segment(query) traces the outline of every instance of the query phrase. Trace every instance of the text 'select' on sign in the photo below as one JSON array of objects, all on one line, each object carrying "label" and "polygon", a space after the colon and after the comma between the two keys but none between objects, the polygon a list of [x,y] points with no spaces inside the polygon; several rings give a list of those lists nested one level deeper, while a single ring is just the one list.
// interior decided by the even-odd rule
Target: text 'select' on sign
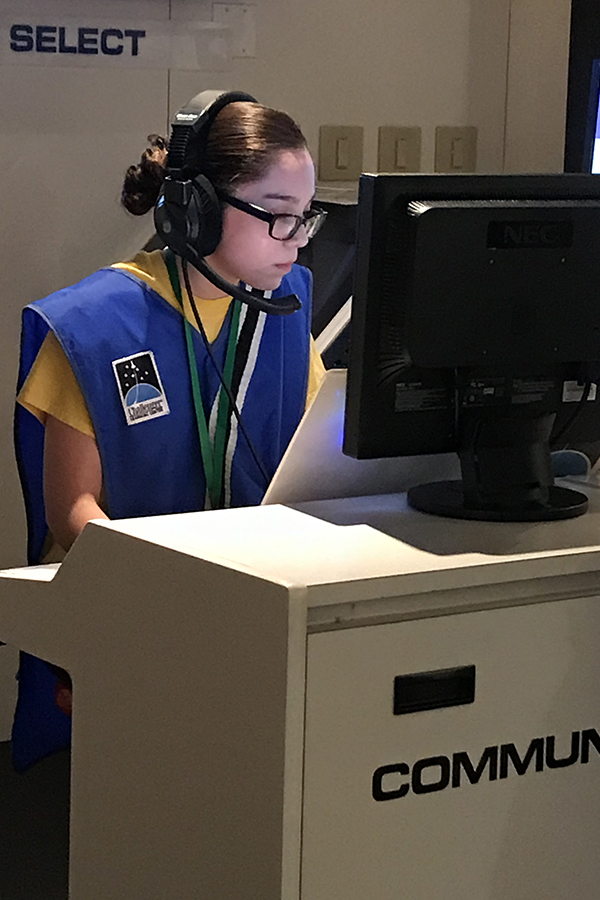
[{"label": "text 'select' on sign", "polygon": [[163,69],[167,68],[222,71],[229,68],[231,58],[230,29],[215,22],[151,20],[143,22],[127,22],[115,19],[99,19],[86,14],[78,18],[56,14],[50,15],[47,8],[35,16],[13,11],[9,14],[0,14],[0,65],[9,65],[77,67],[112,67],[119,66]]},{"label": "text 'select' on sign", "polygon": [[10,51],[17,53],[47,53],[119,56],[124,53],[133,57],[138,56],[140,52],[140,41],[146,37],[146,29],[137,29],[108,27],[102,28],[81,26],[69,29],[66,25],[49,25],[13,24],[10,28]]}]

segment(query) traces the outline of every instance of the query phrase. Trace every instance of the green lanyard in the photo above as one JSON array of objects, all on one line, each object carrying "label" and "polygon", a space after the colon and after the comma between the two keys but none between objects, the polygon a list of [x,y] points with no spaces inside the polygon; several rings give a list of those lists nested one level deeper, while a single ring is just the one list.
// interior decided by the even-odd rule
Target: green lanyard
[{"label": "green lanyard", "polygon": [[[193,399],[204,471],[210,508],[214,509],[222,507],[222,497],[225,449],[230,411],[229,397],[223,388],[219,389],[218,407],[214,441],[214,445],[211,443],[207,420],[199,384],[198,368],[193,339],[194,329],[186,317],[175,254],[169,249],[165,252],[165,260],[172,288],[183,312],[184,327]],[[233,301],[232,314],[223,375],[223,379],[226,385],[231,388],[238,336],[241,302]]]}]

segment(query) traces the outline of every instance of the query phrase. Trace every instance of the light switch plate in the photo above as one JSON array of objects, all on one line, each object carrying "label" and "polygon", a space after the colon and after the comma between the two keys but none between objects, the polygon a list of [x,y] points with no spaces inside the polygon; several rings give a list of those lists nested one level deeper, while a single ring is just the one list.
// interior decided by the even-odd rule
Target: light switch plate
[{"label": "light switch plate", "polygon": [[318,176],[320,181],[357,181],[362,171],[363,161],[363,148],[364,130],[362,126],[328,125],[322,125],[319,131],[319,169]]},{"label": "light switch plate", "polygon": [[254,58],[256,54],[256,6],[247,4],[225,3],[213,3],[213,21],[232,28],[232,57]]},{"label": "light switch plate", "polygon": [[437,126],[436,131],[435,162],[435,172],[446,173],[475,172],[477,159],[477,128],[473,126],[458,127],[454,126]]},{"label": "light switch plate", "polygon": [[390,173],[403,172],[419,172],[421,160],[421,129],[416,127],[380,126],[378,130],[378,164],[377,171]]}]

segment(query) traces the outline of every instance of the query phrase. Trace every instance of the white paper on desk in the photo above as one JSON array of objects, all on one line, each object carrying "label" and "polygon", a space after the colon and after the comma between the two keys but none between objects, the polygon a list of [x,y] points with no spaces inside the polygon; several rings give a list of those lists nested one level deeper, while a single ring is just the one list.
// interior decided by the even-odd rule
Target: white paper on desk
[{"label": "white paper on desk", "polygon": [[359,460],[344,455],[342,451],[345,406],[346,370],[336,369],[328,371],[313,403],[305,414],[276,472],[263,500],[263,504],[290,503],[346,497],[404,492],[414,485],[426,482],[460,478],[460,468],[457,455],[453,453],[422,456]]}]

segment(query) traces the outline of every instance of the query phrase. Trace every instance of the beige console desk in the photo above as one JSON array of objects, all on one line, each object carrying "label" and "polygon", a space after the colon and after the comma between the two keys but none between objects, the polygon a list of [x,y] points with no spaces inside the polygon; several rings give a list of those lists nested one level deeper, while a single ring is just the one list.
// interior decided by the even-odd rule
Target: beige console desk
[{"label": "beige console desk", "polygon": [[[62,565],[0,572],[0,638],[69,670],[74,684],[71,814],[70,893],[72,900],[566,900],[598,900],[600,865],[600,490],[591,490],[592,510],[581,519],[551,524],[483,524],[436,519],[407,509],[403,495],[307,503],[295,509],[275,506],[89,524]],[[415,712],[396,708],[399,689],[433,672],[432,693]],[[469,673],[474,696],[437,704],[449,669]]]}]

